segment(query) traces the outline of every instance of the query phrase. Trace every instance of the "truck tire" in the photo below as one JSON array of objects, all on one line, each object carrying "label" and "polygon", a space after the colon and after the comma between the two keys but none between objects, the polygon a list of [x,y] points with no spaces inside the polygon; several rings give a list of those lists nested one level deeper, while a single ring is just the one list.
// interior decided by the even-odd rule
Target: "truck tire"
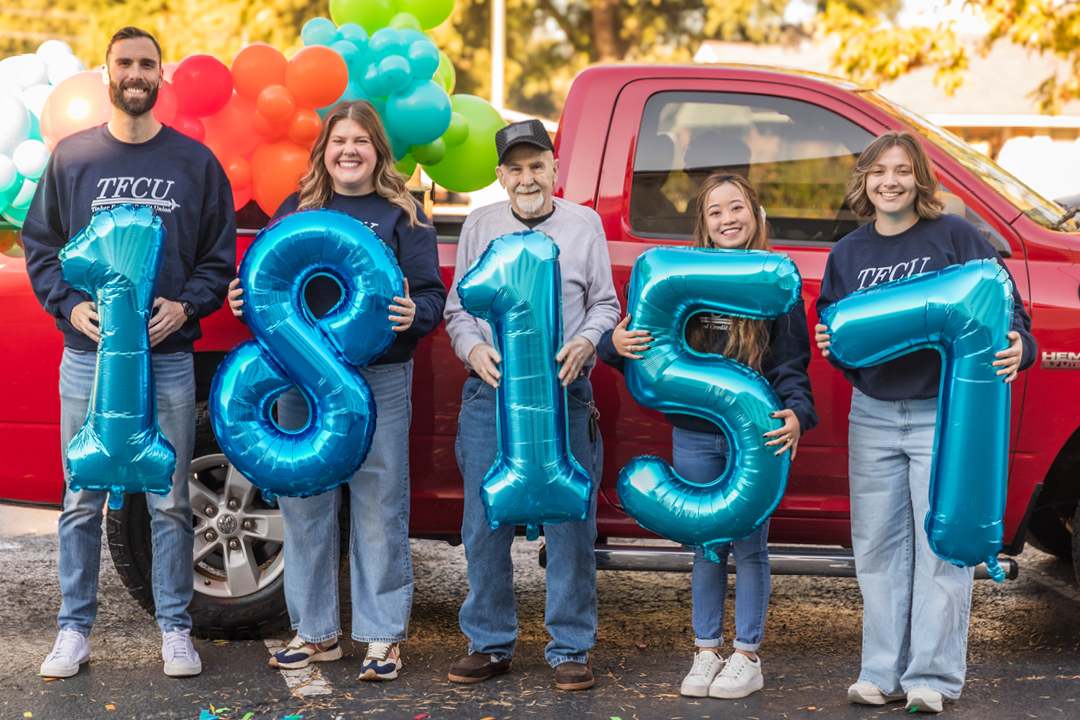
[{"label": "truck tire", "polygon": [[[253,639],[286,627],[289,621],[284,593],[283,525],[280,510],[270,506],[242,475],[235,471],[220,450],[211,430],[206,403],[199,403],[195,447],[189,478],[195,531],[194,592],[190,608],[195,636],[213,639]],[[127,495],[122,509],[108,511],[107,534],[114,565],[133,598],[149,613],[155,612],[150,579],[152,559],[150,520],[144,494]]]},{"label": "truck tire", "polygon": [[1079,585],[1080,583],[1080,505],[1079,503],[1074,518],[1072,528],[1072,560],[1074,571]]},{"label": "truck tire", "polygon": [[1070,560],[1074,558],[1075,535],[1073,529],[1077,526],[1073,520],[1075,514],[1080,508],[1076,507],[1047,506],[1038,508],[1032,513],[1027,530],[1027,541],[1040,550],[1064,560]]}]

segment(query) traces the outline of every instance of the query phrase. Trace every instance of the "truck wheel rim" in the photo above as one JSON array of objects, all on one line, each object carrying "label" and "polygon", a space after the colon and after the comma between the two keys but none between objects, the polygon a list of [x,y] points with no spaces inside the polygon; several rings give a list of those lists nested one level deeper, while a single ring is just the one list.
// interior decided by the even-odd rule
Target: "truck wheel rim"
[{"label": "truck wheel rim", "polygon": [[273,584],[284,571],[283,547],[284,535],[281,509],[269,506],[255,487],[231,465],[224,454],[213,454],[194,458],[190,466],[189,487],[194,529],[194,589],[196,593],[219,598],[238,598],[251,595]]}]

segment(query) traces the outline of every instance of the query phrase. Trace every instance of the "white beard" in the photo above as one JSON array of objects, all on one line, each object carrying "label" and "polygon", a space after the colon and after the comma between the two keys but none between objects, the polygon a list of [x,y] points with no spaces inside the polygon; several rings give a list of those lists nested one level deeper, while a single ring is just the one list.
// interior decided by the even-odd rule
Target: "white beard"
[{"label": "white beard", "polygon": [[516,204],[520,211],[526,214],[534,214],[540,211],[544,203],[544,194],[541,190],[533,193],[523,194],[515,192]]}]

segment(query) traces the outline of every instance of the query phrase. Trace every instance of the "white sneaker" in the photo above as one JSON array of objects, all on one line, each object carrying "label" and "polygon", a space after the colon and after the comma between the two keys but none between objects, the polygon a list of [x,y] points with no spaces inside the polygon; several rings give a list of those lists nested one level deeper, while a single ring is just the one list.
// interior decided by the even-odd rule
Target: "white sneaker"
[{"label": "white sneaker", "polygon": [[682,682],[681,689],[681,695],[695,697],[704,697],[708,695],[709,686],[723,667],[724,661],[717,653],[710,650],[704,650],[696,653],[692,668]]},{"label": "white sneaker", "polygon": [[720,673],[713,681],[709,688],[709,696],[714,698],[731,699],[743,698],[763,688],[763,679],[760,659],[752,660],[743,654],[736,652],[731,655]]},{"label": "white sneaker", "polygon": [[943,697],[941,693],[933,689],[925,687],[915,687],[907,692],[907,703],[905,708],[908,712],[939,713],[943,711]]},{"label": "white sneaker", "polygon": [[40,667],[40,673],[43,677],[58,678],[64,678],[73,676],[79,671],[81,664],[87,662],[89,658],[89,645],[87,637],[74,630],[64,629],[59,632],[52,651]]},{"label": "white sneaker", "polygon": [[186,629],[182,630],[178,629],[162,633],[162,656],[165,664],[164,671],[167,676],[174,677],[184,677],[197,675],[201,673],[202,667],[201,659],[193,647],[190,637],[190,630]]},{"label": "white sneaker", "polygon": [[848,688],[848,698],[849,702],[868,705],[874,705],[878,706],[904,699],[904,696],[893,696],[882,693],[881,690],[871,683],[863,681],[859,681]]}]

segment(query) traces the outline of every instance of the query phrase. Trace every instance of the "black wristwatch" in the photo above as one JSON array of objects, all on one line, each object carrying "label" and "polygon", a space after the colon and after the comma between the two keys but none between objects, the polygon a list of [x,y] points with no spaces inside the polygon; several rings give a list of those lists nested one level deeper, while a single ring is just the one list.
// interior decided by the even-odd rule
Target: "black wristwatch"
[{"label": "black wristwatch", "polygon": [[196,312],[195,308],[191,302],[187,301],[181,301],[180,305],[181,304],[186,315],[189,320],[195,318]]}]

